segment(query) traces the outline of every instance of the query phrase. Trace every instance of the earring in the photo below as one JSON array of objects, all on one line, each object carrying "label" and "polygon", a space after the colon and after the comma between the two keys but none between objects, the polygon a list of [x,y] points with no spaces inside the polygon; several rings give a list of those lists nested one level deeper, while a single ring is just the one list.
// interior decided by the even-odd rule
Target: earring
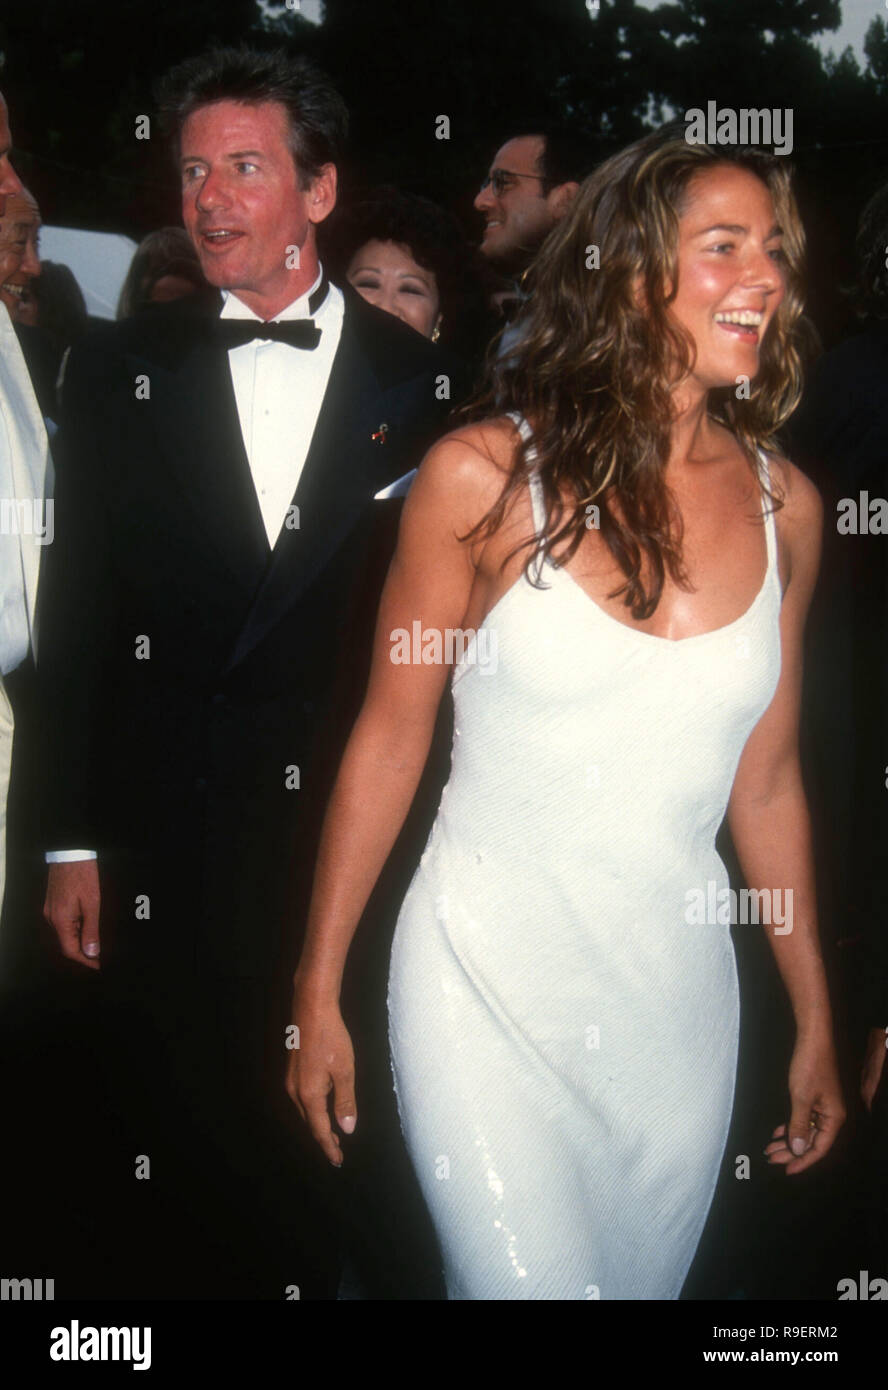
[{"label": "earring", "polygon": [[440,330],[441,320],[440,316],[431,335],[431,341],[438,342],[440,337]]}]

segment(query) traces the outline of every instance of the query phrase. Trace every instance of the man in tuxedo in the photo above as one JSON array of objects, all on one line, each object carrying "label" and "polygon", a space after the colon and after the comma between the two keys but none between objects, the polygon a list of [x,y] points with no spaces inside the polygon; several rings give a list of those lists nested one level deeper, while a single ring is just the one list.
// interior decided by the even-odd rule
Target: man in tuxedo
[{"label": "man in tuxedo", "polygon": [[[328,283],[316,255],[316,228],[334,207],[346,109],[326,78],[304,60],[240,49],[211,51],[174,69],[161,89],[181,168],[184,221],[208,278],[225,300],[218,318],[179,302],[97,331],[71,352],[58,439],[56,536],[43,581],[41,672],[50,748],[45,835],[50,863],[45,911],[66,957],[100,976],[112,1010],[105,1058],[110,1111],[123,1113],[118,1151],[111,1142],[93,1151],[92,1191],[121,1204],[133,1254],[130,1286],[163,1297],[332,1297],[339,1277],[330,1188],[340,1178],[313,1149],[284,1091],[287,1008],[320,819],[355,700],[342,643],[377,580],[375,514],[445,426],[447,358],[403,323]],[[371,634],[357,633],[353,682],[362,680]]]}]

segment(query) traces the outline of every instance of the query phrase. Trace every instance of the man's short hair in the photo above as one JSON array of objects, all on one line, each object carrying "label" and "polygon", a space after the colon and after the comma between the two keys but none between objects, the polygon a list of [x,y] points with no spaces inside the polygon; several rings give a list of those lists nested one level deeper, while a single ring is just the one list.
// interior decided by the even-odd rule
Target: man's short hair
[{"label": "man's short hair", "polygon": [[569,182],[582,182],[593,170],[597,162],[589,139],[584,133],[566,124],[543,121],[526,127],[509,138],[522,138],[537,137],[543,139],[543,151],[540,161],[541,176],[544,183],[550,188]]},{"label": "man's short hair", "polygon": [[290,55],[284,48],[262,51],[244,45],[237,47],[213,47],[173,68],[159,83],[157,97],[165,127],[173,137],[178,152],[183,124],[197,109],[222,100],[254,105],[278,101],[287,111],[292,155],[304,189],[317,177],[324,164],[340,162],[348,131],[348,113],[342,98],[325,74],[306,57]]}]

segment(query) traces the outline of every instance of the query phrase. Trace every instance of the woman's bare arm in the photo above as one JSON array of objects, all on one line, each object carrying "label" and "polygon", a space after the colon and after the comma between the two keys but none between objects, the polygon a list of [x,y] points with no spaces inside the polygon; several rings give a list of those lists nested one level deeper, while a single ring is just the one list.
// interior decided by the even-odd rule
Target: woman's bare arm
[{"label": "woman's bare arm", "polygon": [[[784,463],[787,484],[784,508],[778,515],[791,570],[780,613],[781,673],[775,696],[746,743],[737,771],[727,817],[743,874],[750,889],[780,890],[787,920],[776,929],[774,921],[765,928],[780,973],[788,992],[796,1021],[797,1039],[790,1074],[792,1113],[788,1129],[779,1125],[767,1150],[770,1161],[785,1164],[787,1173],[800,1172],[823,1156],[833,1142],[845,1116],[834,1057],[830,1000],[818,938],[810,820],[802,780],[798,748],[804,627],[819,567],[822,509],[816,489],[799,471]],[[810,1129],[811,1114],[817,1116],[817,1130]]]},{"label": "woman's bare arm", "polygon": [[406,818],[424,768],[449,666],[392,661],[398,629],[412,635],[414,623],[442,633],[460,628],[477,572],[470,544],[459,540],[486,512],[500,491],[503,475],[484,451],[481,426],[448,435],[427,454],[406,500],[395,553],[381,598],[367,695],[347,745],[325,817],[303,950],[295,977],[293,1020],[299,1028],[299,1049],[291,1053],[287,1090],[331,1161],[342,1162],[338,1139],[330,1123],[327,1100],[332,1089],[335,1113],[346,1133],[354,1128],[356,1116],[351,1048],[339,1011],[339,995],[348,949],[367,901]]}]

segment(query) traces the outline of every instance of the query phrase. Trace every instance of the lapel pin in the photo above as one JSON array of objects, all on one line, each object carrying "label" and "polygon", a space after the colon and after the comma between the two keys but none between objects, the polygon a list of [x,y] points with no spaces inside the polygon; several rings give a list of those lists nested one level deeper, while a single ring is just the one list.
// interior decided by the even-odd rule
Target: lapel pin
[{"label": "lapel pin", "polygon": [[381,444],[385,444],[389,426],[385,423],[382,423],[372,435],[371,438],[375,441]]}]

